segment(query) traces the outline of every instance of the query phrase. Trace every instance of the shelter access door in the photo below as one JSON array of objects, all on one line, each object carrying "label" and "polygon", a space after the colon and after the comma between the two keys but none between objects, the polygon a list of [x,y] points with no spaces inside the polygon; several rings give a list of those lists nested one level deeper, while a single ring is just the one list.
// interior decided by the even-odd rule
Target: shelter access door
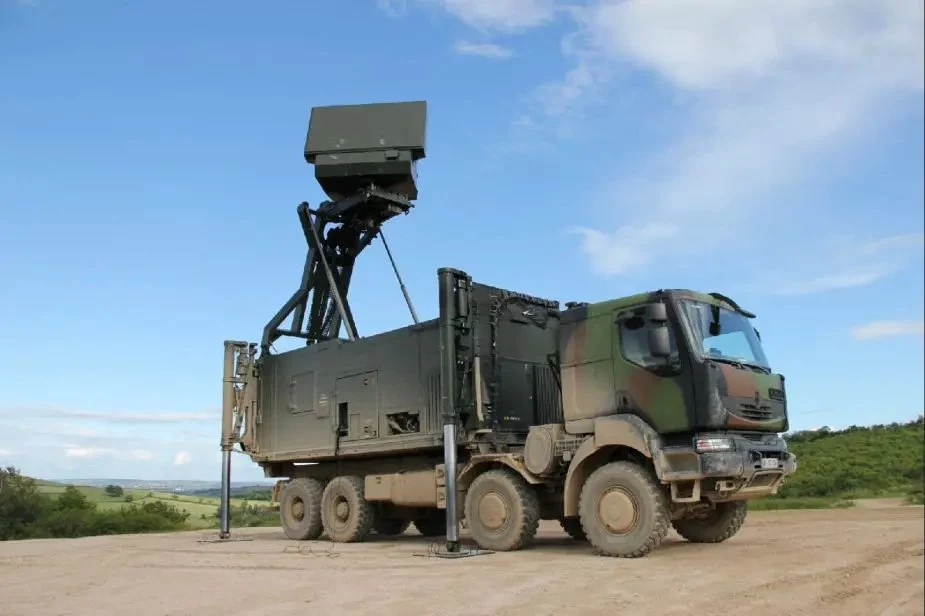
[{"label": "shelter access door", "polygon": [[346,441],[378,437],[379,417],[378,372],[371,371],[336,379],[335,389],[335,424],[340,436],[340,441]]}]

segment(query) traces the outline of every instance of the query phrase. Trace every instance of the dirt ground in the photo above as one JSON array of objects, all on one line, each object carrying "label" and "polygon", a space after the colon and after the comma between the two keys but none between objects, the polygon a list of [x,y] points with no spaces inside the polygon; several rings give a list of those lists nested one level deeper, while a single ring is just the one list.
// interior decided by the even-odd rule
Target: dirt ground
[{"label": "dirt ground", "polygon": [[752,512],[741,533],[722,545],[690,545],[672,533],[661,549],[638,561],[595,557],[586,545],[572,541],[553,523],[543,522],[535,546],[522,552],[489,554],[453,561],[426,556],[430,543],[412,531],[393,539],[374,538],[363,544],[333,544],[324,540],[302,543],[287,540],[278,529],[243,529],[235,532],[240,541],[208,543],[215,536],[200,532],[167,535],[102,537],[71,540],[33,540],[0,544],[0,612],[3,616],[61,614],[208,615],[347,614],[386,616],[394,614],[493,615],[586,614],[668,614],[699,613],[886,615],[925,614],[923,508],[874,504],[849,510]]}]

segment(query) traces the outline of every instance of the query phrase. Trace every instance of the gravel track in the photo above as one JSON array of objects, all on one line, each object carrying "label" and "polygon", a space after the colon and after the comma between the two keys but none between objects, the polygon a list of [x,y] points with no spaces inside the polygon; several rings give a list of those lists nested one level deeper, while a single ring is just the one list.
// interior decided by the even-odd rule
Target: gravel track
[{"label": "gravel track", "polygon": [[925,532],[923,507],[884,503],[843,510],[752,512],[739,535],[721,545],[695,545],[682,541],[673,531],[661,548],[643,559],[625,560],[595,557],[590,548],[567,537],[556,522],[542,522],[534,546],[521,552],[491,554],[459,560],[443,560],[425,556],[431,543],[412,530],[397,538],[373,538],[362,544],[332,544],[324,539],[304,543],[288,540],[279,529],[233,529],[240,541],[209,543],[200,540],[215,537],[204,532],[100,537],[69,540],[37,540],[0,543],[0,613],[5,616],[67,614],[193,615],[314,614],[348,615],[439,614],[518,616],[631,613],[636,614],[787,614],[892,615],[925,614]]}]

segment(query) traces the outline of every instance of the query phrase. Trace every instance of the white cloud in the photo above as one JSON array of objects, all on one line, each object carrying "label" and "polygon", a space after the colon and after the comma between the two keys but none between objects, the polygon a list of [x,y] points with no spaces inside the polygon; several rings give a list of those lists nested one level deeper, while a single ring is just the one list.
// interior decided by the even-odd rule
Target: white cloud
[{"label": "white cloud", "polygon": [[105,456],[125,460],[136,460],[141,461],[153,459],[154,455],[151,451],[140,449],[134,449],[126,450],[114,448],[94,447],[89,447],[74,445],[65,445],[65,457],[69,458],[86,459],[93,459]]},{"label": "white cloud", "polygon": [[97,447],[80,447],[75,446],[66,448],[65,453],[66,457],[71,458],[95,458],[104,455],[107,451],[106,449]]},{"label": "white cloud", "polygon": [[889,337],[906,336],[912,335],[919,336],[925,335],[925,321],[919,320],[880,320],[857,326],[852,329],[852,336],[858,340],[869,340]]},{"label": "white cloud", "polygon": [[[685,244],[693,251],[706,251],[708,243],[695,241],[709,229],[716,232],[715,215],[722,215],[725,232],[732,235],[740,225],[752,221],[760,208],[778,207],[760,203],[770,191],[799,180],[828,153],[862,134],[894,96],[920,92],[923,86],[923,4],[899,0],[871,0],[864,2],[770,0],[703,2],[664,0],[659,2],[601,1],[575,12],[581,22],[586,52],[577,66],[584,75],[593,74],[582,68],[590,58],[612,70],[599,70],[595,75],[608,77],[618,70],[636,69],[658,77],[674,95],[685,95],[688,130],[657,159],[647,160],[615,182],[624,188],[626,212],[645,212],[630,224],[645,227],[666,217],[684,231]],[[597,236],[585,234],[583,248],[598,271],[624,272],[625,251],[615,251]],[[570,86],[576,76],[568,74],[558,90],[544,85],[544,91],[552,94],[547,106],[554,111],[602,87],[601,80],[579,80],[580,87]],[[822,276],[809,286],[835,288],[865,284],[882,276],[880,268]],[[617,228],[615,237],[631,237],[633,226]],[[632,257],[640,267],[647,259]],[[617,260],[611,266],[601,264],[609,259]]]},{"label": "white cloud", "polygon": [[493,30],[511,33],[519,32],[547,24],[556,17],[556,2],[552,0],[418,0],[425,3],[438,4],[449,13],[468,25],[479,30]]},{"label": "white cloud", "polygon": [[42,417],[68,419],[96,420],[111,423],[142,424],[176,423],[213,422],[220,421],[220,410],[208,413],[158,412],[108,412],[86,411],[70,409],[23,407],[0,408],[0,416],[8,416],[36,418]]},{"label": "white cloud", "polygon": [[[925,85],[925,10],[922,3],[905,0],[859,0],[848,3],[832,0],[722,0],[709,2],[686,0],[592,0],[584,5],[556,6],[553,1],[417,0],[437,5],[473,28],[517,32],[547,24],[561,11],[569,13],[578,27],[561,41],[562,52],[573,65],[562,78],[539,86],[527,99],[532,109],[512,123],[514,138],[541,139],[570,134],[570,126],[587,106],[633,90],[633,82],[614,81],[634,71],[655,78],[664,89],[664,101],[673,106],[678,126],[677,138],[654,156],[639,156],[634,167],[612,176],[621,222],[616,228],[581,229],[582,248],[597,272],[617,275],[651,262],[652,243],[663,238],[635,234],[637,230],[659,228],[666,219],[681,232],[675,236],[677,252],[706,252],[773,210],[780,216],[782,204],[767,199],[775,191],[809,178],[829,153],[840,151],[890,117],[891,104],[911,94],[917,98]],[[872,283],[895,270],[893,265],[875,264],[819,274],[794,292],[852,287]],[[529,151],[531,147],[506,146],[507,151]]]},{"label": "white cloud", "polygon": [[463,40],[455,42],[454,49],[459,54],[478,56],[486,58],[501,59],[513,57],[513,53],[510,49],[494,43],[474,43]]},{"label": "white cloud", "polygon": [[377,7],[392,17],[401,17],[406,13],[408,0],[377,0]]},{"label": "white cloud", "polygon": [[901,0],[862,0],[846,3],[839,0],[770,0],[695,2],[688,0],[663,0],[659,2],[613,0],[598,2],[579,13],[593,43],[620,58],[652,70],[681,89],[708,91],[761,88],[788,74],[801,78],[841,69],[833,78],[921,88],[923,84],[922,4]]},{"label": "white cloud", "polygon": [[181,451],[176,453],[173,460],[173,466],[180,466],[188,464],[191,461],[192,457],[190,453],[186,451]]},{"label": "white cloud", "polygon": [[679,235],[681,230],[674,226],[651,223],[640,228],[629,226],[623,226],[613,233],[606,233],[598,230],[582,227],[574,230],[583,236],[582,249],[589,258],[592,270],[603,275],[619,275],[640,267],[650,261],[664,242]]},{"label": "white cloud", "polygon": [[863,241],[859,241],[852,238],[833,238],[826,247],[827,252],[808,259],[803,254],[801,271],[816,269],[816,273],[804,278],[791,276],[786,279],[766,282],[760,286],[780,295],[798,295],[867,286],[896,273],[914,259],[922,257],[922,248],[925,243],[925,233],[904,233]]},{"label": "white cloud", "polygon": [[11,457],[13,454],[12,450],[0,448],[0,457]]}]

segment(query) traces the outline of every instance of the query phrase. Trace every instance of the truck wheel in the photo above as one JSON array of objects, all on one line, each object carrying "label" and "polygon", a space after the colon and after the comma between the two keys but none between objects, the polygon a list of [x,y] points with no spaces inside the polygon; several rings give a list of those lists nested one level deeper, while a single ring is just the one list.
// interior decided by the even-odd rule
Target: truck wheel
[{"label": "truck wheel", "polygon": [[373,528],[377,534],[388,536],[394,536],[403,534],[407,530],[410,525],[410,520],[401,518],[387,517],[377,517],[373,525]]},{"label": "truck wheel", "polygon": [[619,461],[606,464],[593,472],[582,486],[579,507],[581,524],[590,542],[599,554],[606,556],[632,558],[644,556],[659,546],[667,534],[669,523],[669,514],[666,496],[648,470],[629,462]]},{"label": "truck wheel", "polygon": [[471,536],[482,548],[498,551],[509,551],[521,549],[531,542],[537,530],[539,521],[539,500],[536,493],[522,477],[508,470],[494,469],[479,475],[472,483],[467,492],[465,500],[465,515]]},{"label": "truck wheel", "polygon": [[445,536],[446,532],[446,511],[442,509],[431,509],[424,515],[415,519],[413,523],[416,529],[422,536],[426,537]]},{"label": "truck wheel", "polygon": [[326,486],[322,498],[322,518],[324,529],[332,541],[345,543],[362,541],[371,531],[374,518],[373,506],[365,500],[363,479],[356,476],[341,476],[335,478]]},{"label": "truck wheel", "polygon": [[321,534],[322,530],[321,502],[322,496],[322,485],[318,480],[307,478],[295,478],[288,482],[282,491],[280,499],[280,511],[281,525],[288,538],[299,540],[317,539]]},{"label": "truck wheel", "polygon": [[696,543],[720,543],[734,536],[744,524],[747,514],[747,501],[732,501],[719,503],[706,516],[676,520],[672,524],[677,533],[688,541]]},{"label": "truck wheel", "polygon": [[565,532],[571,537],[576,540],[586,540],[587,538],[583,528],[582,529],[580,518],[573,517],[569,518],[561,517],[559,520],[560,525]]}]

